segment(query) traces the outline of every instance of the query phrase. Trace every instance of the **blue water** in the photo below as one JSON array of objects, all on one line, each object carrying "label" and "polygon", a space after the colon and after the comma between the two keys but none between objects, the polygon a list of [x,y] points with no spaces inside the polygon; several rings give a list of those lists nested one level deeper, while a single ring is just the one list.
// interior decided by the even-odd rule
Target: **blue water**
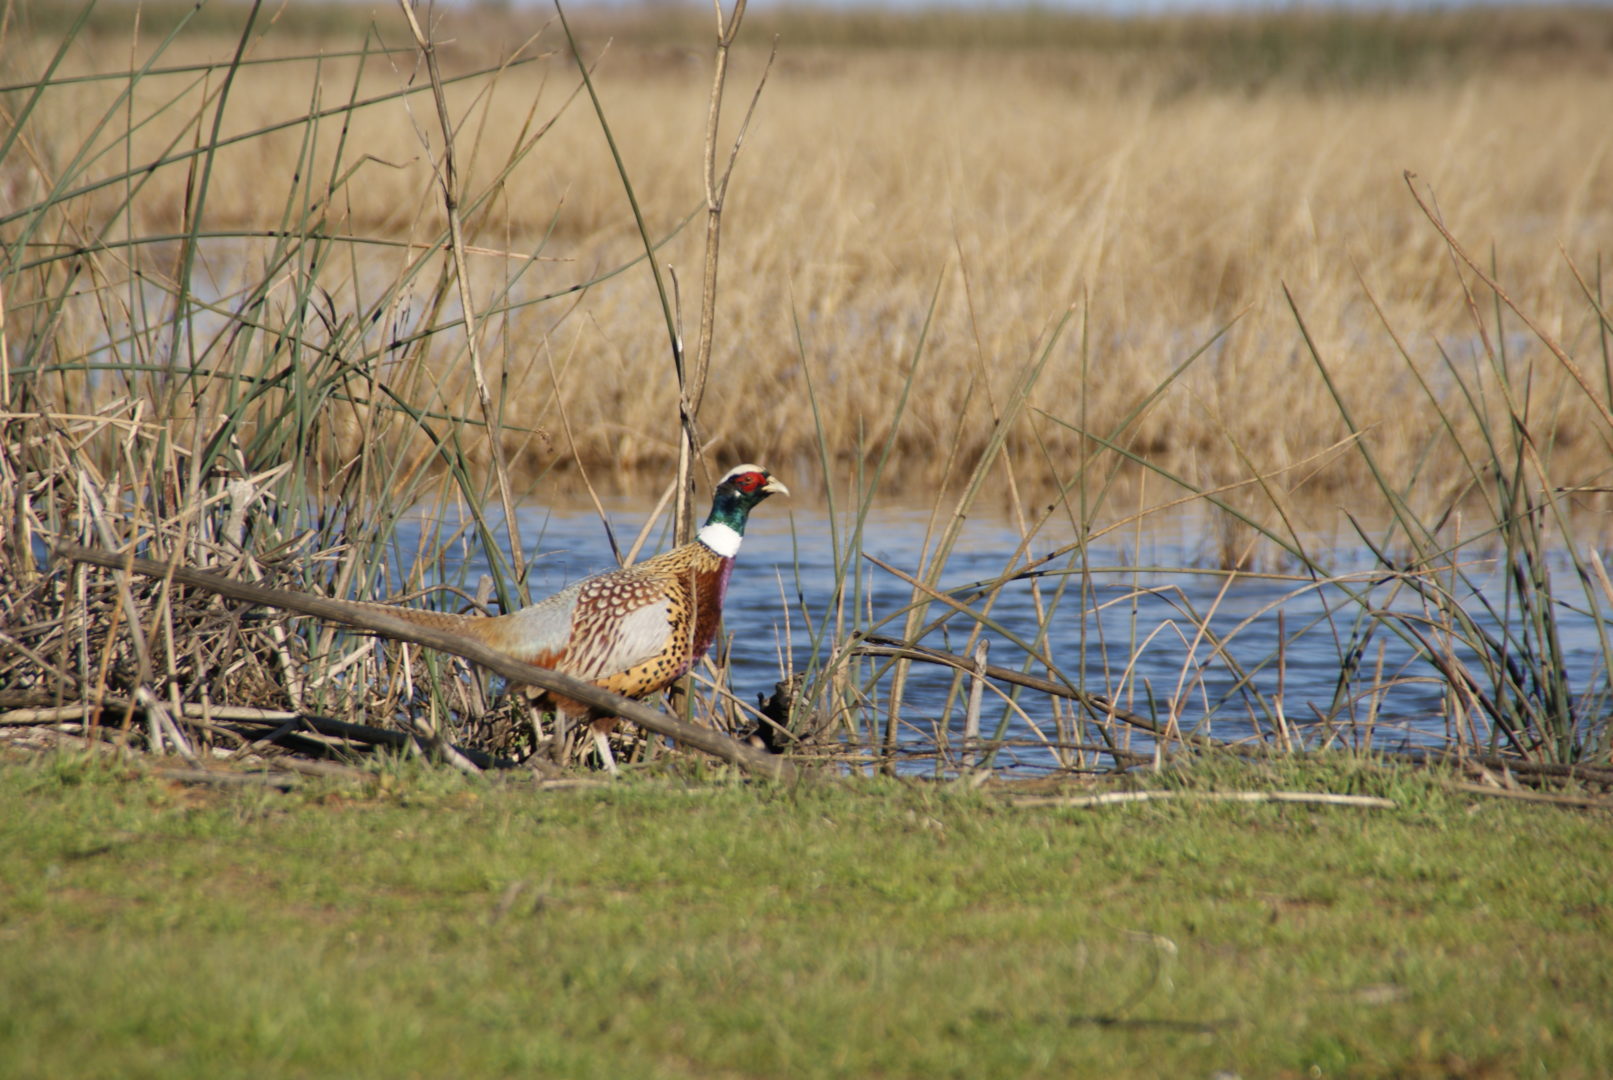
[{"label": "blue water", "polygon": [[[1085,553],[1087,573],[1067,555],[1044,566],[1042,578],[1003,585],[989,607],[989,663],[1046,677],[1049,663],[1081,688],[1162,724],[1227,741],[1292,739],[1296,746],[1370,746],[1381,751],[1445,745],[1455,736],[1487,743],[1485,724],[1453,730],[1443,704],[1448,691],[1432,666],[1390,628],[1425,625],[1432,612],[1408,590],[1372,580],[1370,561],[1358,546],[1316,547],[1341,583],[1314,584],[1302,576],[1226,575],[1215,570],[1205,522],[1183,515],[1146,531],[1092,544]],[[867,560],[858,560],[836,623],[836,544],[848,548],[851,523],[774,499],[753,514],[725,607],[724,631],[731,641],[731,687],[743,702],[771,692],[783,672],[818,666],[852,629],[902,638],[913,587]],[[1051,696],[1021,689],[1012,708],[988,690],[981,709],[980,734],[1004,739],[996,764],[1042,768],[1059,763],[1108,767],[1113,756],[1052,749],[1057,742],[1152,753],[1153,736],[1123,723],[1072,725],[1070,702],[1061,728]],[[535,558],[528,582],[534,600],[613,563],[600,519],[593,511],[530,508],[521,512],[522,543]],[[899,731],[902,749],[920,760],[957,760],[968,681],[942,665],[913,663],[902,696]],[[965,527],[940,577],[939,586],[975,612],[988,612],[985,601],[966,587],[998,577],[1019,541],[1004,523],[973,519]],[[863,550],[909,575],[918,572],[925,547],[926,513],[895,509],[870,514],[862,540]],[[1601,631],[1595,618],[1559,609],[1561,644],[1576,694],[1606,686]],[[852,670],[852,683],[867,690],[851,741],[883,737],[891,677],[872,678],[884,660],[863,657]],[[926,646],[960,654],[970,652],[971,617],[955,613],[922,639]],[[629,546],[650,508],[615,502],[606,508],[622,548]],[[1560,598],[1583,608],[1584,595],[1565,560],[1554,570]],[[1366,620],[1347,589],[1405,617],[1403,622]],[[1503,589],[1493,566],[1473,571],[1485,596],[1499,606]],[[1074,538],[1054,531],[1037,536],[1031,552],[1040,557]],[[1499,625],[1470,594],[1463,606],[1492,631]],[[487,567],[478,550],[466,548],[467,583]],[[651,537],[640,557],[663,549],[669,541],[663,528]],[[948,605],[932,600],[927,620],[946,614]],[[1474,656],[1458,643],[1453,657],[1471,664]],[[1024,644],[1039,650],[1040,660],[1029,660]]]}]

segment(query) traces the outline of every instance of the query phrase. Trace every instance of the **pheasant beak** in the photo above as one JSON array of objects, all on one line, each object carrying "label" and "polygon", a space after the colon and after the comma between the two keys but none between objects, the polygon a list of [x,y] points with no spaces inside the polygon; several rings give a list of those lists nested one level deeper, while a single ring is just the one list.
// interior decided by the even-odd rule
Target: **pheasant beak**
[{"label": "pheasant beak", "polygon": [[778,494],[788,496],[790,493],[787,487],[780,481],[769,475],[767,482],[760,490],[767,494]]}]

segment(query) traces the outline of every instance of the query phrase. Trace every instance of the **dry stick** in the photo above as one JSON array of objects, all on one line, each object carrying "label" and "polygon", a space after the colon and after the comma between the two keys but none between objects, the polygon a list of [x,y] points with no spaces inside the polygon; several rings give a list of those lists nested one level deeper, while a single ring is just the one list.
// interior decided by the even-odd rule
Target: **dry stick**
[{"label": "dry stick", "polygon": [[[127,708],[127,701],[112,696],[93,702],[84,702],[59,706],[23,706],[0,713],[0,724],[27,724],[59,722],[82,716],[87,705],[103,708]],[[267,724],[294,721],[305,714],[295,711],[275,710],[252,707],[211,705],[206,707],[206,717],[216,721],[241,721]],[[182,715],[201,718],[203,708],[200,704],[188,703],[181,706]]]},{"label": "dry stick", "polygon": [[1292,735],[1285,711],[1286,667],[1286,622],[1284,609],[1279,608],[1276,614],[1277,632],[1277,687],[1275,703],[1275,715],[1279,745],[1286,751],[1291,751],[1293,747]]},{"label": "dry stick", "polygon": [[1514,312],[1558,360],[1573,379],[1577,382],[1608,425],[1613,428],[1613,413],[1596,395],[1582,371],[1561,346],[1529,317],[1510,297],[1469,255],[1444,224],[1440,216],[1431,209],[1415,186],[1416,173],[1406,169],[1403,176],[1417,204],[1452,250],[1507,307]]},{"label": "dry stick", "polygon": [[160,736],[156,741],[160,753],[166,739],[183,758],[196,763],[198,758],[162,701],[143,684],[136,688],[134,699],[137,705],[142,708]]},{"label": "dry stick", "polygon": [[679,449],[678,498],[675,513],[675,540],[685,543],[694,533],[693,507],[690,500],[691,474],[695,458],[700,454],[698,424],[713,350],[722,216],[730,179],[776,54],[776,40],[720,173],[717,166],[719,126],[731,48],[746,10],[747,0],[736,0],[732,13],[725,21],[721,0],[713,0],[717,25],[713,75],[703,153],[704,181],[707,216],[702,278],[700,320],[692,366],[680,372],[680,405],[686,420]]},{"label": "dry stick", "polygon": [[145,711],[150,740],[159,754],[166,752],[165,748],[170,741],[175,751],[188,760],[196,761],[195,754],[159,700],[147,687],[153,674],[150,646],[145,629],[140,622],[132,591],[126,575],[120,575],[116,582],[120,609],[124,612],[136,658],[137,672],[133,704]]},{"label": "dry stick", "polygon": [[62,545],[54,552],[58,557],[172,580],[241,601],[275,607],[344,623],[396,640],[414,643],[462,657],[520,684],[536,686],[711,754],[752,774],[778,779],[793,778],[797,772],[791,763],[723,735],[667,715],[638,702],[552,670],[526,664],[464,637],[410,623],[377,607],[247,583],[187,567],[72,545]]},{"label": "dry stick", "polygon": [[[245,524],[251,505],[263,500],[264,493],[292,467],[293,462],[287,462],[248,478],[237,478],[229,481],[225,488],[231,505],[226,522],[220,532],[237,557],[243,560],[246,569],[257,581],[262,582],[262,569],[246,549]],[[283,625],[277,624],[269,628],[269,635],[274,645],[274,655],[282,676],[286,681],[286,688],[289,698],[298,708],[302,708],[307,696],[305,671],[290,655],[288,633]]]},{"label": "dry stick", "polygon": [[1378,688],[1384,687],[1383,674],[1386,661],[1386,641],[1380,639],[1367,715],[1364,737],[1358,737],[1356,749],[1371,751],[1378,716],[1385,696]]},{"label": "dry stick", "polygon": [[0,280],[0,408],[10,409],[11,405],[9,352],[7,340],[4,283]]},{"label": "dry stick", "polygon": [[1460,781],[1448,781],[1445,785],[1452,790],[1467,793],[1542,804],[1591,809],[1613,810],[1613,800],[1605,797],[1585,796],[1511,789]]},{"label": "dry stick", "polygon": [[1465,769],[1481,767],[1509,772],[1514,778],[1532,778],[1542,780],[1571,780],[1613,787],[1613,767],[1605,766],[1531,761],[1494,755],[1475,756],[1464,752],[1409,750],[1393,756],[1395,760],[1406,760],[1418,765],[1447,766]]},{"label": "dry stick", "polygon": [[[1074,700],[1094,711],[1109,716],[1164,739],[1166,728],[1149,719],[1121,708],[1103,697],[1051,680],[994,665],[986,665],[983,672],[987,678],[1016,684],[1039,692]],[[896,639],[870,636],[864,639],[868,643],[849,650],[854,654],[913,660],[941,664],[972,673],[978,669],[972,659]],[[1235,746],[1209,737],[1192,733],[1179,733],[1176,737],[1185,743],[1207,748],[1237,750]]]},{"label": "dry stick", "polygon": [[980,731],[980,714],[988,664],[989,640],[983,637],[978,642],[973,654],[974,668],[967,699],[963,736],[964,743],[963,763],[966,768],[972,768],[975,763],[975,750],[978,743]]},{"label": "dry stick", "polygon": [[1111,792],[1085,796],[1020,796],[1010,799],[1013,805],[1023,807],[1094,808],[1112,805],[1150,801],[1181,800],[1257,803],[1272,802],[1392,809],[1397,805],[1391,800],[1379,797],[1325,793],[1281,791],[1202,792],[1169,790],[1146,790],[1142,791]]},{"label": "dry stick", "polygon": [[[415,747],[422,750],[439,748],[424,737],[300,712],[292,717],[300,724],[323,736],[396,749]],[[481,751],[453,746],[454,752],[480,769],[492,768],[502,764],[498,759]],[[261,721],[242,715],[225,717],[235,722],[272,722],[273,716],[267,716]],[[215,707],[215,713],[222,711]],[[246,710],[232,710],[238,713]]]},{"label": "dry stick", "polygon": [[1613,601],[1613,582],[1610,578],[1601,556],[1597,551],[1593,550],[1589,553],[1589,560],[1602,587],[1604,593],[1610,601]]},{"label": "dry stick", "polygon": [[[0,630],[0,645],[38,667],[41,673],[54,677],[59,685],[58,689],[77,684],[79,680],[60,665],[53,663],[38,652],[30,648],[20,640]],[[12,694],[6,691],[0,691],[0,705],[6,704]],[[67,635],[63,634],[61,639],[65,642]]]},{"label": "dry stick", "polygon": [[[420,736],[358,724],[304,712],[240,706],[201,705],[187,702],[180,707],[180,714],[190,721],[206,718],[223,723],[273,726],[274,730],[258,742],[277,742],[286,736],[302,734],[307,730],[334,739],[396,749],[414,746],[424,750],[431,748]],[[88,725],[87,714],[92,711],[131,712],[139,708],[131,699],[109,695],[68,705],[25,705],[0,712],[0,727],[46,727],[54,725]],[[364,775],[346,766],[294,758],[275,759],[274,766],[317,775]],[[462,747],[453,748],[481,770],[509,764],[485,752]],[[38,695],[0,695],[0,704],[11,698],[38,700]]]},{"label": "dry stick", "polygon": [[[0,515],[12,516],[10,528],[0,523],[0,540],[9,537],[11,550],[0,554],[8,554],[18,582],[27,583],[34,576],[26,486],[21,475],[12,476],[11,453],[0,454],[0,495],[11,494],[12,500],[0,499]],[[0,432],[6,432],[5,445],[12,444],[7,428],[22,421],[12,413],[10,359],[7,331],[4,282],[0,279]]]},{"label": "dry stick", "polygon": [[438,179],[443,194],[456,282],[464,317],[467,347],[471,360],[474,380],[491,453],[510,545],[510,555],[517,578],[521,575],[522,549],[499,426],[491,400],[481,356],[477,318],[468,275],[460,215],[454,144],[455,131],[448,108],[434,42],[417,21],[409,0],[398,0],[426,64],[444,144]]}]

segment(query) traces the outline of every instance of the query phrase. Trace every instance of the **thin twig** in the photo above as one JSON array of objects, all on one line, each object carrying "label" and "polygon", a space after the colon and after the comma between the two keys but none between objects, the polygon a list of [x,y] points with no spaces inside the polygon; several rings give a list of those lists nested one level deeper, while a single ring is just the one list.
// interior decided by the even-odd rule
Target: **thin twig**
[{"label": "thin twig", "polygon": [[1449,781],[1446,785],[1453,790],[1474,794],[1497,797],[1519,801],[1560,806],[1606,810],[1613,810],[1613,798],[1566,794],[1497,787],[1489,785],[1459,781]]},{"label": "thin twig", "polygon": [[1403,175],[1415,201],[1452,250],[1470,269],[1530,330],[1540,340],[1584,391],[1587,399],[1598,411],[1609,427],[1613,427],[1613,413],[1599,398],[1578,366],[1554,338],[1532,320],[1511,298],[1502,287],[1475,262],[1445,225],[1441,217],[1430,207],[1416,187],[1417,174],[1407,169]]},{"label": "thin twig", "polygon": [[1387,798],[1327,793],[1272,791],[1207,792],[1176,790],[1148,790],[1142,791],[1109,792],[1085,796],[1015,796],[1009,800],[1013,805],[1023,807],[1088,808],[1152,801],[1181,800],[1217,802],[1263,803],[1267,802],[1393,809],[1397,804]]},{"label": "thin twig", "polygon": [[456,282],[466,330],[466,341],[509,538],[511,560],[517,579],[522,575],[522,548],[501,435],[501,426],[492,403],[481,355],[476,311],[467,269],[466,251],[459,209],[459,195],[455,153],[455,130],[448,108],[435,43],[416,18],[410,0],[398,0],[426,65],[444,143],[440,167],[437,176],[443,196]]},{"label": "thin twig", "polygon": [[976,758],[976,751],[980,736],[980,716],[984,688],[987,680],[989,640],[983,637],[978,641],[973,654],[974,668],[968,692],[963,733],[963,750],[962,761],[965,767],[973,768]]}]

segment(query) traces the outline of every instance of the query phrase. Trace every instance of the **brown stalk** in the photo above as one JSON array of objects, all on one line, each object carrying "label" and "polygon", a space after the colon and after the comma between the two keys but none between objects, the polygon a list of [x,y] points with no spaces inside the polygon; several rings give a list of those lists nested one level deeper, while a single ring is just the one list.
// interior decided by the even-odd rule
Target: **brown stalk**
[{"label": "brown stalk", "polygon": [[968,691],[963,735],[964,745],[962,760],[966,768],[973,768],[980,736],[980,715],[988,665],[989,638],[980,637],[975,645],[973,652],[974,668]]},{"label": "brown stalk", "polygon": [[11,405],[11,380],[7,335],[4,282],[0,280],[0,408],[10,409]]},{"label": "brown stalk", "polygon": [[1554,356],[1585,393],[1586,397],[1599,412],[1604,421],[1613,429],[1613,411],[1599,399],[1582,371],[1557,341],[1530,318],[1511,298],[1503,288],[1478,265],[1449,230],[1437,212],[1430,207],[1416,187],[1417,174],[1407,169],[1402,175],[1419,207],[1450,248],[1470,269],[1530,330]]},{"label": "brown stalk", "polygon": [[437,176],[442,193],[448,226],[455,277],[466,329],[466,342],[509,537],[511,560],[517,577],[521,576],[522,548],[498,419],[492,403],[481,355],[476,312],[467,270],[466,251],[459,208],[460,202],[455,153],[455,129],[448,108],[434,39],[421,27],[408,0],[398,0],[426,66],[444,144]]},{"label": "brown stalk", "polygon": [[1170,790],[1144,790],[1111,792],[1080,796],[1016,796],[1010,800],[1013,805],[1021,807],[1089,809],[1112,805],[1154,801],[1178,800],[1212,802],[1281,803],[1391,809],[1397,805],[1391,800],[1382,797],[1318,792],[1270,791],[1243,791],[1225,792]]},{"label": "brown stalk", "polygon": [[730,179],[776,53],[776,40],[720,174],[717,167],[719,127],[731,49],[747,6],[747,0],[736,0],[732,14],[725,20],[721,0],[714,0],[717,29],[713,76],[704,146],[704,185],[707,214],[699,328],[692,365],[681,372],[680,407],[684,422],[679,447],[677,498],[675,506],[675,543],[685,543],[693,536],[692,470],[699,448],[698,420],[709,372],[714,336],[722,216]]}]

